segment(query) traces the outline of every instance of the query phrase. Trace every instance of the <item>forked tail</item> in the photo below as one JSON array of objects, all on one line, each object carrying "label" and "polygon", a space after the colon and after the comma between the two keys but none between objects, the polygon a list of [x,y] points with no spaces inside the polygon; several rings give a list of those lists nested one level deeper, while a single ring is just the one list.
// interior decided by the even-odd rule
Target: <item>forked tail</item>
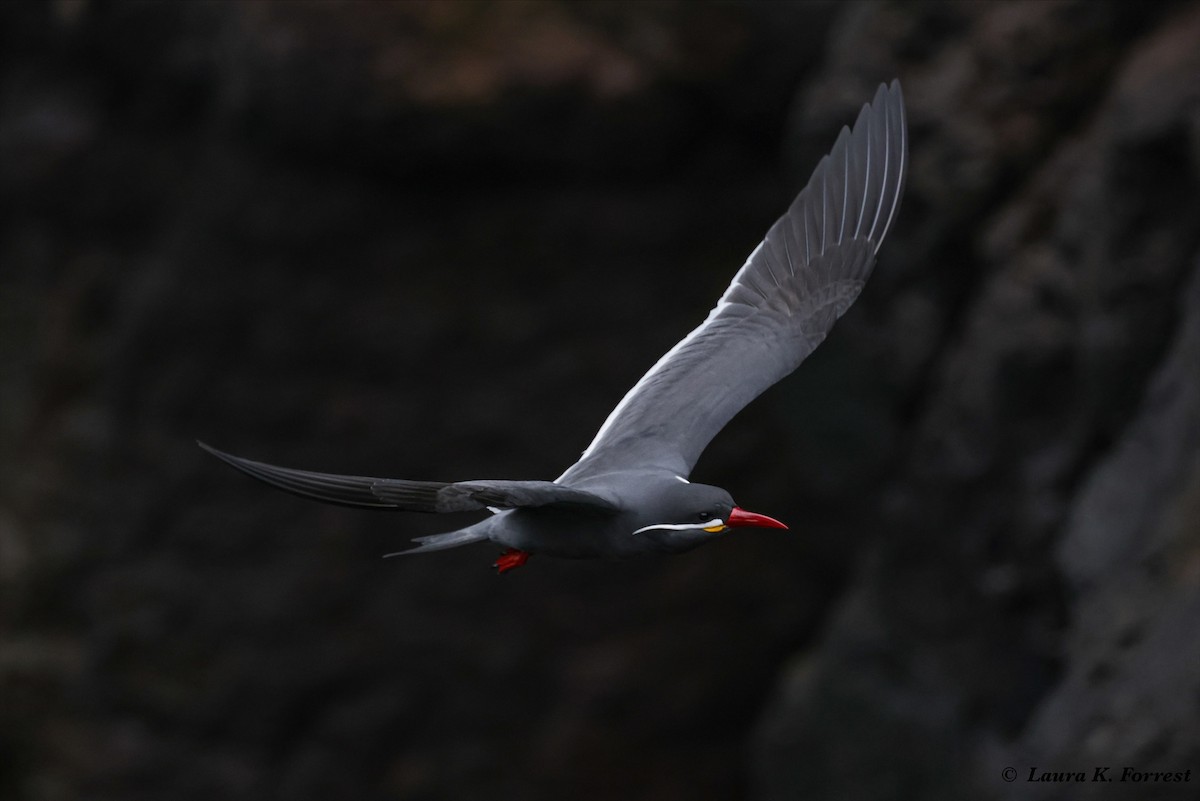
[{"label": "forked tail", "polygon": [[412,542],[419,543],[416,547],[393,553],[385,554],[385,558],[443,550],[462,546],[477,542],[488,540],[488,534],[477,525],[476,525],[462,529],[445,533],[414,538]]}]

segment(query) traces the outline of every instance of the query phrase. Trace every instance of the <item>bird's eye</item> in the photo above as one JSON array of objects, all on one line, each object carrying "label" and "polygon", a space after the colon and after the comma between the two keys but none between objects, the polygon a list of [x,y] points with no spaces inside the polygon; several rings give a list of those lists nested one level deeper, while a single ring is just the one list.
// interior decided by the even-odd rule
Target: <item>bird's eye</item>
[{"label": "bird's eye", "polygon": [[710,512],[700,512],[695,515],[695,519],[700,522],[705,522],[711,519],[715,516]]}]

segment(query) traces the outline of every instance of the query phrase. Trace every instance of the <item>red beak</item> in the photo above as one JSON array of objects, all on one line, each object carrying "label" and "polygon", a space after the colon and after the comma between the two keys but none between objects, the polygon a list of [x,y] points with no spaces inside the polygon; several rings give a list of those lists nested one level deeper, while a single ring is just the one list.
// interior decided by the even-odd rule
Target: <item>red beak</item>
[{"label": "red beak", "polygon": [[728,527],[755,527],[785,529],[789,528],[784,523],[767,516],[744,510],[739,507],[734,507],[727,521]]}]

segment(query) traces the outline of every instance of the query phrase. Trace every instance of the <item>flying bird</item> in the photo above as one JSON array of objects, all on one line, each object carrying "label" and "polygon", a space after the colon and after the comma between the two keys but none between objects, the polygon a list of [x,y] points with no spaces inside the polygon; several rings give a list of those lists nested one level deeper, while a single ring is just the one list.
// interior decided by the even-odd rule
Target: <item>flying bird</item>
[{"label": "flying bird", "polygon": [[491,516],[462,529],[414,539],[418,546],[392,555],[426,553],[489,540],[506,549],[493,566],[500,574],[523,565],[532,553],[572,558],[629,556],[647,552],[683,552],[740,527],[787,528],[781,521],[737,507],[727,490],[687,480],[703,449],[734,415],[772,385],[795,370],[820,343],[862,290],[898,208],[907,169],[907,137],[904,102],[898,81],[880,86],[871,102],[863,106],[852,128],[842,128],[830,153],[820,160],[808,183],[746,261],[703,323],[667,352],[616,405],[578,461],[554,481],[501,480],[421,481],[326,474],[275,466],[234,456],[199,443],[201,447],[244,473],[286,491],[323,502],[363,508],[438,513],[490,510]]}]

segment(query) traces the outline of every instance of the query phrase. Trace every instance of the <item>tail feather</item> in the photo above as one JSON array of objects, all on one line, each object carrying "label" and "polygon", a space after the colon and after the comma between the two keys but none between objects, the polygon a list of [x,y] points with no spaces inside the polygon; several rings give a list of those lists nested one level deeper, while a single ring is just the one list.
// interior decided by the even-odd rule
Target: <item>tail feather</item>
[{"label": "tail feather", "polygon": [[487,534],[473,526],[467,528],[445,533],[420,537],[413,540],[418,546],[402,551],[386,554],[384,558],[443,550],[462,546],[489,539]]}]

